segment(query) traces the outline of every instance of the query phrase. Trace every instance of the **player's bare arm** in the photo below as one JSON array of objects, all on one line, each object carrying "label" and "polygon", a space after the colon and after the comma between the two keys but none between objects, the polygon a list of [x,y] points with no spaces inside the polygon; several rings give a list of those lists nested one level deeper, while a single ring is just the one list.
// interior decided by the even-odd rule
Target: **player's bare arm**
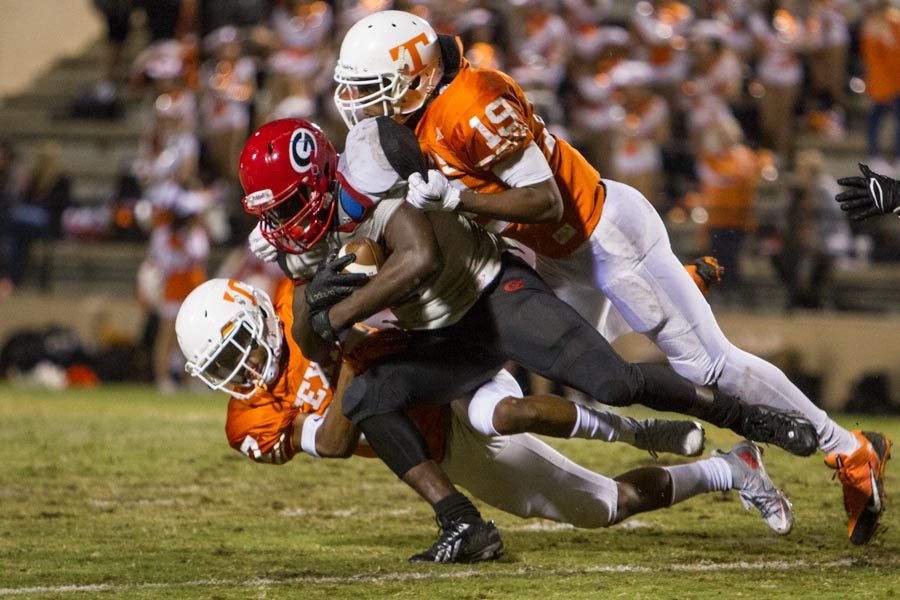
[{"label": "player's bare arm", "polygon": [[376,276],[345,299],[333,306],[329,312],[329,322],[335,331],[343,330],[373,315],[383,309],[397,304],[419,289],[441,270],[442,260],[435,235],[427,216],[410,206],[402,203],[389,220],[384,233],[384,239],[390,254]]},{"label": "player's bare arm", "polygon": [[314,442],[317,455],[322,458],[349,458],[355,450],[359,440],[359,430],[343,415],[342,400],[347,384],[351,381],[354,374],[350,366],[344,365],[340,371],[335,392],[328,410],[323,417],[304,413],[298,414],[294,421],[293,436],[293,444],[295,448],[302,448],[305,421],[309,418],[322,418],[321,423],[314,432]]},{"label": "player's bare arm", "polygon": [[563,215],[563,201],[555,180],[552,178],[527,187],[515,188],[492,194],[469,192],[460,192],[459,210],[504,221],[523,223],[536,223],[559,222]]}]

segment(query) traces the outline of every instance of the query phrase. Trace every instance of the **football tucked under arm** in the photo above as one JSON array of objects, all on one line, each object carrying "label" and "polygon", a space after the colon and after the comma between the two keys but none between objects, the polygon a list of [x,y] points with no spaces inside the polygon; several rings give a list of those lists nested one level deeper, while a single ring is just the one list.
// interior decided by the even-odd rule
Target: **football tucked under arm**
[{"label": "football tucked under arm", "polygon": [[340,250],[338,254],[338,259],[352,253],[355,257],[353,262],[344,267],[342,273],[361,273],[366,275],[371,278],[376,275],[383,264],[385,260],[385,253],[381,246],[374,240],[364,237],[359,237],[351,240],[344,245]]}]

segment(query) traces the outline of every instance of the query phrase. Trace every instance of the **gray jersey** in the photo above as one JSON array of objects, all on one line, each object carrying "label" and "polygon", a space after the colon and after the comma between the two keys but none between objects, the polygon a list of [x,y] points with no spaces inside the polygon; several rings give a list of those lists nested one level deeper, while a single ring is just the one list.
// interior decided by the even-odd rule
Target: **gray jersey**
[{"label": "gray jersey", "polygon": [[[496,278],[500,270],[500,257],[504,244],[500,237],[488,232],[462,215],[452,212],[429,212],[425,214],[432,224],[443,259],[443,270],[407,302],[391,307],[397,318],[397,325],[405,329],[436,329],[454,324],[475,304],[484,288]],[[286,266],[295,277],[308,279],[313,276],[317,267],[333,249],[339,248],[353,238],[364,236],[380,242],[388,222],[405,198],[405,188],[377,203],[353,232],[330,235],[310,251],[302,255],[286,255],[285,260]]]}]

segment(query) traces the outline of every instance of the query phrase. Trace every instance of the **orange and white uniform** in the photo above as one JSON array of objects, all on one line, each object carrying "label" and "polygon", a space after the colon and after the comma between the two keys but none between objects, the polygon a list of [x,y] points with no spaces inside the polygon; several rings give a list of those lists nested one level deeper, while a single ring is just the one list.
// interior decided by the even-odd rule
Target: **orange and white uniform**
[{"label": "orange and white uniform", "polygon": [[486,226],[526,245],[536,252],[536,269],[554,291],[610,340],[630,329],[646,335],[663,351],[676,372],[699,385],[718,384],[721,389],[746,401],[800,412],[818,427],[820,447],[827,452],[846,445],[850,435],[817,407],[776,367],[733,346],[723,334],[705,298],[673,252],[662,220],[648,200],[632,187],[600,177],[599,173],[573,148],[548,132],[517,84],[502,72],[472,68],[461,56],[461,50],[443,39],[441,45],[445,65],[460,65],[455,75],[449,67],[449,80],[418,116],[415,131],[422,149],[455,188],[487,194],[532,185],[553,177],[561,193],[564,211],[561,222],[532,224],[486,222]]},{"label": "orange and white uniform", "polygon": [[509,188],[492,170],[534,142],[549,163],[565,202],[565,210],[561,223],[531,224],[481,222],[489,230],[519,241],[545,256],[560,257],[568,255],[587,240],[600,218],[604,197],[599,174],[574,148],[548,131],[519,86],[508,76],[499,71],[476,69],[463,60],[463,65],[456,77],[430,104],[415,129],[422,149],[457,187],[480,193],[495,193]]},{"label": "orange and white uniform", "polygon": [[[260,389],[248,400],[229,399],[226,433],[230,445],[257,462],[281,464],[293,458],[299,449],[293,445],[294,420],[300,414],[324,415],[331,403],[333,392],[331,382],[336,380],[335,374],[327,373],[316,363],[307,359],[291,336],[285,335],[285,357],[277,378],[266,390]],[[447,411],[423,410],[410,414],[422,430],[434,457],[439,460],[443,457],[446,435]],[[290,332],[293,324],[292,300],[294,285],[285,279],[277,289],[273,304],[285,332]],[[356,453],[373,457],[371,452],[362,447]]]},{"label": "orange and white uniform", "polygon": [[[468,422],[466,400],[439,407],[423,407],[411,410],[410,415],[424,434],[433,458],[440,463],[455,484],[463,486],[484,502],[522,518],[544,518],[589,528],[608,526],[616,519],[617,488],[614,480],[588,470],[570,461],[546,444],[531,435],[489,436],[480,433]],[[329,376],[315,363],[306,359],[288,334],[284,363],[277,379],[267,390],[260,390],[248,400],[229,399],[226,432],[229,445],[258,463],[281,465],[292,459],[300,449],[294,446],[294,421],[300,413],[324,415],[331,403],[333,391]],[[293,285],[286,280],[279,288],[273,305],[286,332],[291,330]],[[477,393],[500,397],[523,395],[514,379],[504,370]],[[375,456],[369,447],[361,443],[355,453],[367,457]]]}]

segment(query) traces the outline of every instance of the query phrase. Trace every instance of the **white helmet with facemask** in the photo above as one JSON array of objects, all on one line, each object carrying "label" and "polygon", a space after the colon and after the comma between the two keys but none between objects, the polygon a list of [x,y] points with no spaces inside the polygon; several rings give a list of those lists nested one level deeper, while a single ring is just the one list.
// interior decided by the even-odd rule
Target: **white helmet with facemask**
[{"label": "white helmet with facemask", "polygon": [[178,343],[186,359],[186,371],[199,379],[212,389],[225,391],[238,399],[248,399],[259,389],[269,386],[278,375],[283,338],[281,325],[269,296],[263,291],[236,280],[220,278],[207,281],[193,290],[180,307],[175,324]]},{"label": "white helmet with facemask", "polygon": [[410,13],[390,10],[372,14],[360,20],[347,32],[341,45],[339,57],[333,78],[338,85],[333,100],[349,128],[367,116],[391,116],[401,122],[422,107],[436,88],[443,74],[438,36],[428,22]]}]

